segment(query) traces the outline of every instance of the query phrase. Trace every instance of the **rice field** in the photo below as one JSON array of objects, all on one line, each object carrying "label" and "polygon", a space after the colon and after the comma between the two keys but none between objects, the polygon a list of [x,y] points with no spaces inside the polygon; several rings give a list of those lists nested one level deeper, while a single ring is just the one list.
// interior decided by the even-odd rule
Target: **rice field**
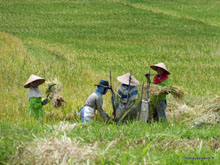
[{"label": "rice field", "polygon": [[[1,69],[0,76],[0,164],[34,164],[42,158],[41,164],[82,164],[181,164],[219,164],[220,160],[219,153],[219,123],[216,123],[202,127],[191,128],[192,122],[202,114],[218,108],[218,104],[212,100],[219,95],[220,57],[220,15],[219,8],[220,2],[216,0],[172,0],[43,0],[15,0],[11,1],[0,0],[0,65]],[[164,62],[171,73],[169,78],[172,84],[184,90],[184,100],[177,100],[169,94],[167,113],[170,122],[166,125],[161,124],[141,125],[137,122],[120,125],[106,125],[99,121],[88,126],[80,124],[76,113],[84,104],[87,98],[95,89],[94,85],[101,79],[109,80],[109,71],[112,71],[113,86],[115,90],[120,83],[116,81],[116,77],[132,70],[132,74],[141,82],[146,82],[144,75],[149,69],[153,73],[149,66],[159,62]],[[49,81],[58,80],[62,89],[61,94],[65,100],[63,106],[56,108],[51,104],[45,106],[46,117],[43,124],[38,123],[30,118],[27,113],[28,102],[27,98],[28,90],[22,86],[31,74],[35,74],[45,78]],[[112,112],[110,97],[111,95],[109,91],[104,98],[104,108],[110,116]],[[75,126],[55,133],[56,126],[68,120],[67,125]],[[48,158],[34,154],[36,146],[43,147],[42,151],[47,152]],[[214,160],[187,160],[186,157],[210,157]],[[39,88],[46,98],[46,83]],[[64,145],[73,147],[76,152],[67,154],[70,149]],[[216,118],[211,116],[210,121]],[[25,158],[26,153],[31,153]],[[59,155],[60,151],[65,155]],[[218,110],[214,111],[219,114]]]}]

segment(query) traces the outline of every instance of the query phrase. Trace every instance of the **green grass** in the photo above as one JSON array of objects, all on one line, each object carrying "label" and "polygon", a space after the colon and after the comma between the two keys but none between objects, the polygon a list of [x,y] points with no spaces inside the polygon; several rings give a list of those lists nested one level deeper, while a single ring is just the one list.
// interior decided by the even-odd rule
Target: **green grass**
[{"label": "green grass", "polygon": [[[90,69],[98,73],[103,72],[106,76],[110,69],[116,76],[132,70],[134,74],[139,80],[144,81],[143,73],[149,70],[149,65],[161,61],[165,62],[173,75],[170,77],[175,85],[182,85],[190,95],[196,96],[207,95],[215,96],[217,89],[216,84],[218,73],[215,71],[219,66],[218,62],[219,58],[219,27],[215,26],[210,23],[212,19],[216,19],[213,23],[218,22],[218,17],[209,17],[204,14],[198,17],[198,13],[207,13],[206,2],[202,3],[198,1],[187,2],[187,1],[172,1],[167,2],[161,1],[102,1],[43,1],[43,3],[31,1],[15,1],[12,3],[1,2],[1,30],[15,35],[21,38],[27,48],[34,50],[33,55],[40,52],[41,44],[48,50],[48,44],[54,44],[58,47],[62,44],[63,50],[67,50],[76,56],[72,62],[79,63],[83,62],[86,70]],[[216,5],[217,1],[210,1],[209,6],[212,13],[219,8]],[[178,14],[168,14],[162,12],[167,10]],[[197,10],[192,10],[192,13],[188,12],[192,7],[197,6]],[[46,57],[40,60],[50,60]],[[213,13],[218,15],[218,12]],[[202,21],[195,21],[197,19]],[[216,76],[209,76],[214,74]]]},{"label": "green grass", "polygon": [[[160,62],[164,62],[171,73],[170,78],[172,84],[183,87],[186,93],[185,101],[189,106],[200,104],[202,100],[219,95],[219,89],[220,47],[220,27],[219,0],[213,0],[208,1],[202,0],[115,0],[37,0],[16,0],[10,1],[0,0],[0,64],[1,68],[0,77],[0,163],[9,161],[11,156],[16,153],[16,147],[20,144],[31,142],[34,138],[32,134],[43,138],[48,130],[47,126],[39,126],[35,123],[28,124],[32,122],[27,113],[28,102],[26,98],[29,91],[22,86],[31,74],[36,74],[50,80],[57,78],[63,85],[62,94],[66,101],[64,107],[55,110],[51,105],[44,106],[47,114],[45,123],[67,119],[72,120],[77,119],[76,112],[84,103],[87,98],[95,89],[94,84],[98,83],[100,79],[109,79],[109,71],[112,70],[113,83],[115,90],[119,84],[115,78],[131,70],[135,77],[141,82],[145,81],[144,73],[150,70],[150,65]],[[219,151],[212,150],[211,140],[218,138],[219,126],[214,126],[192,129],[187,125],[181,124],[177,120],[174,124],[162,125],[158,124],[152,125],[141,125],[134,123],[118,126],[99,123],[87,126],[77,127],[72,132],[68,132],[67,136],[73,138],[82,138],[81,145],[86,145],[96,140],[100,144],[97,151],[102,152],[112,140],[119,138],[118,144],[114,144],[105,155],[99,155],[95,161],[100,164],[107,164],[140,162],[144,164],[145,158],[148,164],[196,164],[220,162],[218,155]],[[203,161],[183,160],[190,156],[212,156],[216,159]],[[104,98],[104,107],[109,114],[112,112],[109,92]],[[196,147],[184,148],[183,142],[191,144],[192,140],[196,142]],[[198,145],[204,140],[204,146],[198,154]],[[40,87],[45,97],[45,84]],[[173,98],[168,96],[168,103],[173,103]],[[143,137],[146,142],[135,143]],[[183,115],[182,120],[188,117]]]},{"label": "green grass", "polygon": [[[102,160],[106,164],[113,164],[117,163],[122,164],[140,163],[155,164],[192,164],[190,163],[199,164],[218,164],[219,160],[218,151],[214,149],[214,139],[220,136],[216,135],[217,126],[189,129],[185,125],[176,123],[158,124],[157,123],[150,125],[145,125],[136,122],[115,126],[117,125],[106,125],[102,123],[94,123],[90,125],[76,125],[73,129],[58,131],[54,128],[47,125],[42,126],[37,123],[27,123],[30,125],[11,125],[8,128],[8,123],[1,123],[0,132],[4,132],[4,137],[1,141],[1,149],[2,161],[10,159],[10,155],[19,155],[15,150],[18,144],[24,145],[24,146],[34,139],[46,138],[51,139],[55,136],[61,139],[64,135],[71,139],[78,141],[79,146],[84,147],[92,146],[96,145],[95,152],[89,158],[96,158],[91,163],[95,163],[102,164]],[[214,157],[214,160],[187,160],[186,157]],[[20,162],[21,163],[26,161],[21,159]],[[24,151],[20,150],[21,154]],[[55,130],[56,134],[53,133]]]}]

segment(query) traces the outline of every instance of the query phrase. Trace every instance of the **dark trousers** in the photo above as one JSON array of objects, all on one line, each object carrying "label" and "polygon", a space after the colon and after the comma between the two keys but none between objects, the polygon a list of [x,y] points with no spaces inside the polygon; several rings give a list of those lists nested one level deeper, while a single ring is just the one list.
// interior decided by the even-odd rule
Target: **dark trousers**
[{"label": "dark trousers", "polygon": [[161,100],[163,101],[158,101],[154,107],[153,110],[153,117],[154,121],[167,121],[166,113],[167,101],[165,100]]}]

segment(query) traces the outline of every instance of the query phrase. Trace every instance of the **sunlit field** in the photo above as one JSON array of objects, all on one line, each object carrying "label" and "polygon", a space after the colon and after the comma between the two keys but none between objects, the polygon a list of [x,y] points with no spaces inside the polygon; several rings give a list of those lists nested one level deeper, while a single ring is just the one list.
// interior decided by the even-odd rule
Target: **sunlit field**
[{"label": "sunlit field", "polygon": [[[0,0],[0,65],[1,69],[0,76],[0,164],[53,164],[72,164],[76,163],[105,164],[213,164],[220,164],[220,145],[218,141],[220,129],[218,124],[213,124],[192,128],[192,119],[198,117],[201,112],[209,108],[213,98],[220,95],[219,85],[220,81],[220,1],[215,0],[127,0],[12,0]],[[142,124],[137,121],[120,125],[110,124],[105,124],[97,117],[96,122],[90,125],[80,124],[79,119],[76,113],[84,104],[88,96],[96,89],[95,85],[102,79],[109,80],[109,70],[112,74],[113,87],[116,91],[119,84],[116,77],[130,71],[142,83],[146,83],[145,73],[149,71],[154,72],[149,66],[163,61],[171,73],[169,77],[171,84],[182,87],[185,93],[184,100],[180,101],[168,95],[168,117],[169,123]],[[62,85],[62,95],[65,99],[63,106],[55,109],[51,103],[44,107],[46,113],[44,123],[40,124],[29,117],[27,113],[28,105],[27,96],[29,91],[22,86],[32,73],[51,81],[57,79]],[[111,95],[109,91],[104,97],[104,108],[108,114],[112,115]],[[46,83],[40,86],[41,91],[46,98]],[[212,158],[204,160],[191,160],[187,157]],[[36,148],[45,147],[36,155]],[[48,158],[44,157],[43,151],[48,152]],[[65,145],[75,148],[70,152],[71,148],[65,147]],[[54,156],[55,152],[64,154]]]}]

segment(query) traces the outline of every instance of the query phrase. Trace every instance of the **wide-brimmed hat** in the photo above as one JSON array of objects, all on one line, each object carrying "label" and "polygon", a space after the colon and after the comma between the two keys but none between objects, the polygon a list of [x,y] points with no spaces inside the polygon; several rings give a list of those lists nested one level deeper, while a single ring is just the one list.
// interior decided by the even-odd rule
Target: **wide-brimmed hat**
[{"label": "wide-brimmed hat", "polygon": [[[130,73],[127,73],[121,76],[119,76],[118,75],[117,80],[124,84],[129,85]],[[136,79],[135,78],[132,74],[131,76],[130,86],[131,84],[131,86],[135,86],[139,85],[139,81]]]},{"label": "wide-brimmed hat", "polygon": [[39,82],[35,85],[39,85],[45,82],[45,79],[41,77],[35,75],[31,75],[27,81],[24,85],[25,88],[30,88],[32,82],[36,82],[34,81]]},{"label": "wide-brimmed hat", "polygon": [[156,68],[160,68],[164,70],[169,74],[170,74],[170,73],[166,67],[164,63],[160,62],[162,63],[155,64],[150,66],[152,69],[156,71]]},{"label": "wide-brimmed hat", "polygon": [[100,80],[99,84],[95,85],[96,86],[101,86],[105,88],[109,88],[109,82],[105,80]]}]

